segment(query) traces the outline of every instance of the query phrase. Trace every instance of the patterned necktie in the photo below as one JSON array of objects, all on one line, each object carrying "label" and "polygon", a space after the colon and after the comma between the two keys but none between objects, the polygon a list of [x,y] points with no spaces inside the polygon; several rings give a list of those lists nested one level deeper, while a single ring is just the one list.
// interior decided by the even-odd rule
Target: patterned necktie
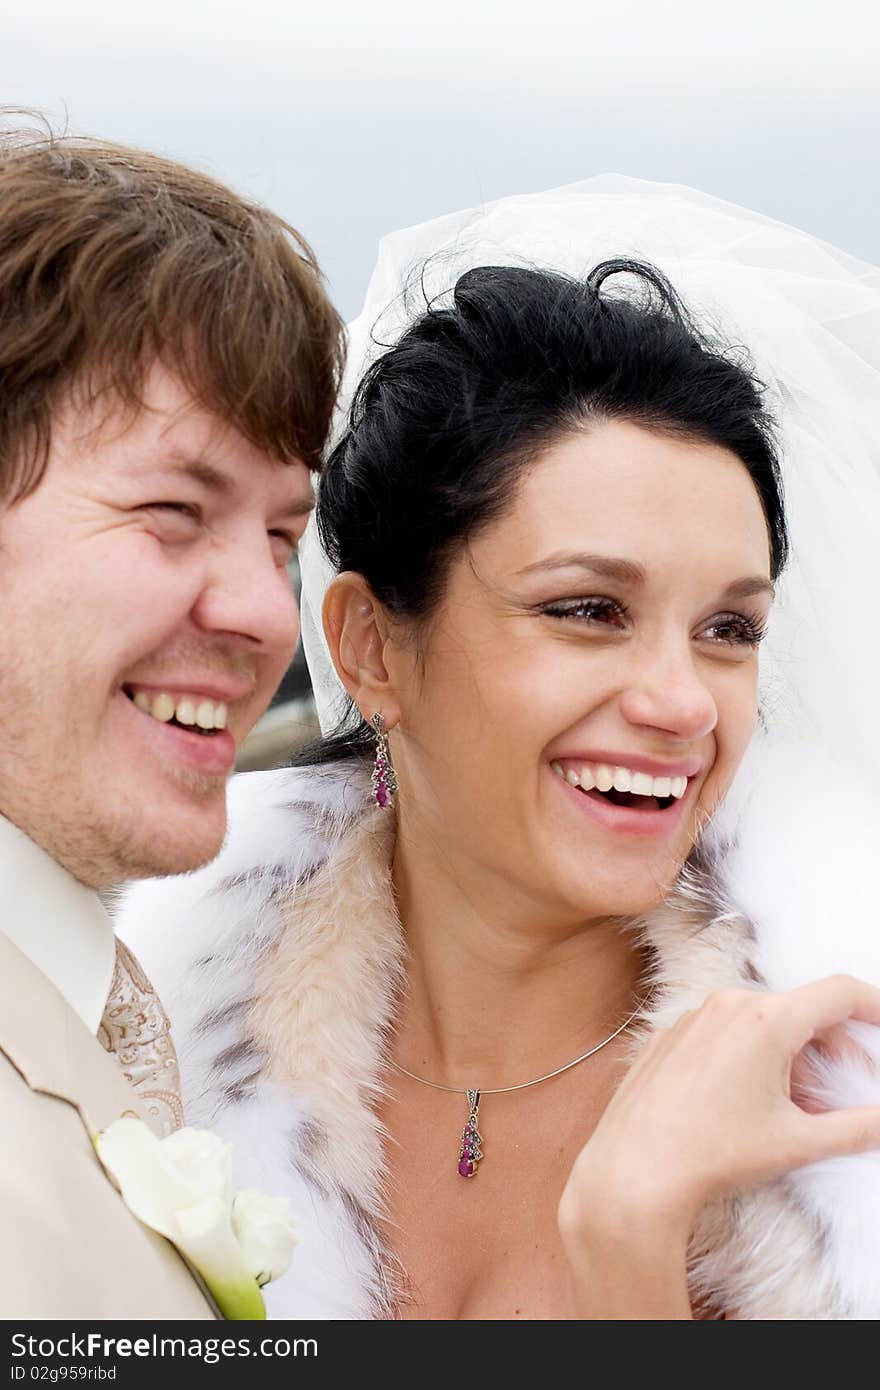
[{"label": "patterned necktie", "polygon": [[179,1066],[167,1016],[156,993],[137,960],[125,945],[117,937],[114,976],[97,1036],[99,1041],[108,1053],[114,1054],[124,1075],[133,1087],[156,1133],[162,1138],[183,1126],[183,1117]]}]

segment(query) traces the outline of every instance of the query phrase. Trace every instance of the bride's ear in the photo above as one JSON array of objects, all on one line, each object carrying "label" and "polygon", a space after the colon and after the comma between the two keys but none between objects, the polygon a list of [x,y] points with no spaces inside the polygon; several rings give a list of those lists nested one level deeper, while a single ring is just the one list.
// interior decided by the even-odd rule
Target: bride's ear
[{"label": "bride's ear", "polygon": [[376,711],[383,714],[387,728],[393,728],[400,716],[397,692],[386,663],[386,646],[390,635],[387,616],[363,576],[354,572],[344,572],[336,576],[326,592],[322,611],[325,636],[335,668],[347,692],[368,720]]}]

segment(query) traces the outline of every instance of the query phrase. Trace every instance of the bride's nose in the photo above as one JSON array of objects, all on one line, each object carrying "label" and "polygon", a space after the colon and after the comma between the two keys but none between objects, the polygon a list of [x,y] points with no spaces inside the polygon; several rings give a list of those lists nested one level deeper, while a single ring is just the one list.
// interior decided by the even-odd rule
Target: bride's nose
[{"label": "bride's nose", "polygon": [[683,739],[694,740],[704,737],[715,728],[718,716],[716,704],[712,693],[696,669],[690,652],[671,653],[667,651],[661,659],[657,659],[637,672],[621,696],[621,711],[625,719],[634,726],[654,728]]}]

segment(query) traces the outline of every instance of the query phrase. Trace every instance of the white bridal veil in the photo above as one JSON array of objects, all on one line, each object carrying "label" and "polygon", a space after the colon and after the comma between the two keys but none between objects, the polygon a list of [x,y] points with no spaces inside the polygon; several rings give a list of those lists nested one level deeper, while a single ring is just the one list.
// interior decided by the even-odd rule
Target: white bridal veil
[{"label": "white bridal veil", "polygon": [[[341,428],[355,387],[365,369],[425,307],[417,288],[422,265],[425,294],[432,298],[449,290],[463,270],[482,264],[533,264],[583,276],[600,260],[622,256],[648,260],[664,271],[698,321],[748,348],[779,424],[792,553],[762,652],[762,705],[768,726],[786,728],[864,773],[880,775],[880,579],[880,271],[791,227],[681,186],[604,175],[543,194],[510,197],[385,237],[361,314],[350,327],[351,345],[337,428]],[[303,547],[303,637],[323,729],[332,728],[343,708],[342,693],[322,635],[321,606],[332,572],[311,525]],[[816,787],[817,794],[833,796],[832,788]]]}]

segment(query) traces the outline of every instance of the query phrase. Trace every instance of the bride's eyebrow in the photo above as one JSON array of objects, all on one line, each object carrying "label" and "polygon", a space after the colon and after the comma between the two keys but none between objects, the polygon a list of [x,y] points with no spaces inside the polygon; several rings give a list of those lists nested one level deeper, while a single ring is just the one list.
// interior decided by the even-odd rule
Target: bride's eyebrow
[{"label": "bride's eyebrow", "polygon": [[[517,572],[517,577],[543,572],[551,572],[563,569],[578,569],[599,577],[616,581],[634,588],[644,587],[649,580],[643,565],[631,560],[597,554],[587,554],[576,552],[560,552],[525,567]],[[767,576],[750,576],[734,581],[726,587],[720,597],[724,600],[740,599],[761,594],[775,595],[775,586]]]},{"label": "bride's eyebrow", "polygon": [[755,576],[739,580],[728,586],[722,595],[723,599],[732,600],[766,594],[772,598],[775,598],[775,587],[771,580],[763,576]]},{"label": "bride's eyebrow", "polygon": [[585,570],[601,577],[616,580],[634,587],[644,586],[647,582],[647,574],[643,567],[634,561],[595,554],[587,554],[571,552],[559,552],[534,563],[517,572],[518,577],[535,573],[574,568]]}]

